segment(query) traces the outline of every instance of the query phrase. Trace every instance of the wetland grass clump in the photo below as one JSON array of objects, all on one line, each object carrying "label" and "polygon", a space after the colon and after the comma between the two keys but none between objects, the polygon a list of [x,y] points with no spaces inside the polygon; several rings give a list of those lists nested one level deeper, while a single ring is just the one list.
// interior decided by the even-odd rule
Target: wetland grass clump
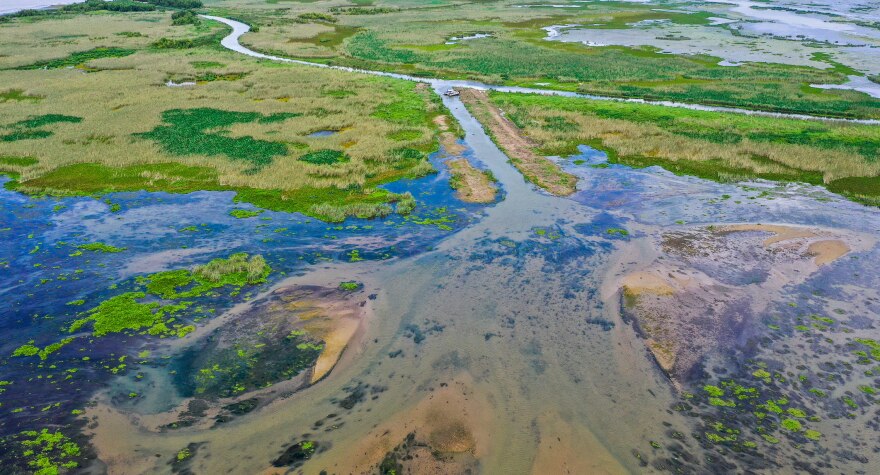
[{"label": "wetland grass clump", "polygon": [[352,216],[362,219],[367,219],[384,218],[391,214],[394,210],[386,203],[356,203],[341,205],[335,205],[327,203],[322,203],[311,206],[310,214],[320,217],[329,222],[343,222],[347,217]]},{"label": "wetland grass clump", "polygon": [[156,141],[170,154],[179,155],[224,155],[233,160],[245,161],[256,167],[269,165],[274,157],[286,155],[288,151],[285,144],[255,139],[249,136],[237,137],[229,137],[215,131],[237,124],[263,121],[274,122],[288,119],[289,115],[271,115],[267,116],[254,112],[238,112],[207,108],[174,109],[163,112],[162,117],[164,123],[168,124],[155,127],[152,131],[138,134],[136,136]]},{"label": "wetland grass clump", "polygon": [[23,102],[21,101],[38,102],[46,97],[38,95],[33,95],[26,93],[24,89],[11,89],[1,92],[0,93],[0,103],[3,103],[11,101],[14,101]]},{"label": "wetland grass clump", "polygon": [[98,47],[90,50],[72,53],[66,57],[50,60],[36,62],[25,66],[16,67],[20,70],[49,69],[55,69],[69,67],[78,67],[87,63],[93,60],[108,58],[119,58],[128,56],[134,54],[136,50],[127,48],[107,47]]},{"label": "wetland grass clump", "polygon": [[210,35],[206,35],[194,38],[175,38],[163,37],[152,43],[152,47],[159,50],[192,49],[202,47],[211,47],[219,43],[222,36],[215,34]]},{"label": "wetland grass clump", "polygon": [[192,10],[180,10],[172,13],[172,25],[176,26],[191,25],[196,25],[201,24],[197,13]]},{"label": "wetland grass clump", "polygon": [[417,205],[416,200],[410,192],[406,192],[401,195],[395,206],[395,212],[402,216],[407,216],[411,214],[415,209]]},{"label": "wetland grass clump", "polygon": [[229,214],[233,217],[239,219],[244,219],[258,216],[264,212],[264,210],[255,210],[237,209],[233,209]]}]

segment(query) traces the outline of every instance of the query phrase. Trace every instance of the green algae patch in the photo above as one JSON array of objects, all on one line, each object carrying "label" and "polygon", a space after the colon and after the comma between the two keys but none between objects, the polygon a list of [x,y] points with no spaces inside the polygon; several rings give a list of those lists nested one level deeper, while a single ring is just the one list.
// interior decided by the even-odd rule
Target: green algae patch
[{"label": "green algae patch", "polygon": [[863,393],[869,395],[875,395],[877,392],[873,387],[865,385],[861,385],[857,388]]},{"label": "green algae patch", "polygon": [[341,282],[338,287],[340,290],[347,291],[354,291],[359,289],[363,287],[363,284],[355,281],[347,281],[345,282]]},{"label": "green algae patch", "polygon": [[764,381],[765,384],[770,384],[771,380],[771,374],[765,370],[763,369],[758,369],[752,373],[753,376]]},{"label": "green algae patch", "polygon": [[[294,468],[298,467],[311,458],[318,449],[318,445],[314,441],[304,440],[287,447],[279,457],[272,461],[273,467],[289,467]],[[382,470],[382,474],[396,474],[397,472],[393,470]]]},{"label": "green algae patch", "polygon": [[13,357],[25,357],[37,355],[39,353],[40,349],[32,344],[25,344],[17,348],[12,354]]},{"label": "green algae patch", "polygon": [[177,452],[176,459],[179,462],[189,459],[192,455],[191,451],[187,448],[184,448]]},{"label": "green algae patch", "polygon": [[[227,286],[233,286],[235,294],[244,286],[265,282],[271,269],[260,255],[250,257],[244,252],[227,257],[215,259],[192,270],[182,269],[160,272],[137,278],[136,283],[145,287],[145,291],[133,291],[111,297],[85,313],[85,316],[71,323],[67,332],[74,333],[91,322],[94,336],[100,337],[110,334],[133,331],[161,337],[172,336],[182,338],[195,330],[195,326],[177,323],[177,315],[192,307],[192,302],[180,299],[201,297],[216,289]],[[69,343],[73,339],[66,339],[35,352],[29,347],[19,348],[26,356],[37,354],[43,357]]]},{"label": "green algae patch", "polygon": [[714,397],[719,397],[724,395],[725,391],[717,386],[711,385],[707,385],[702,388],[709,396]]},{"label": "green algae patch", "polygon": [[95,252],[102,253],[117,253],[122,252],[126,250],[126,248],[122,248],[109,245],[99,242],[94,243],[89,243],[78,246],[78,249]]},{"label": "green algae patch", "polygon": [[74,338],[66,338],[58,342],[53,343],[43,348],[38,354],[41,360],[46,360],[49,355],[59,350],[71,342]]},{"label": "green algae patch", "polygon": [[255,139],[249,136],[232,137],[216,132],[236,124],[262,122],[276,122],[288,119],[298,115],[286,113],[265,116],[256,112],[246,112],[228,111],[210,108],[166,110],[162,115],[163,122],[168,125],[159,125],[149,132],[135,134],[135,136],[155,141],[160,144],[165,151],[173,155],[222,155],[232,160],[246,162],[257,168],[269,165],[274,157],[286,155],[289,151],[284,143]]},{"label": "green algae patch", "polygon": [[232,254],[228,259],[217,258],[207,264],[198,266],[192,271],[183,269],[160,272],[138,279],[140,283],[144,283],[148,292],[164,299],[175,299],[200,297],[211,291],[228,285],[233,286],[238,290],[245,285],[265,282],[272,269],[259,254],[248,259],[247,253]]}]

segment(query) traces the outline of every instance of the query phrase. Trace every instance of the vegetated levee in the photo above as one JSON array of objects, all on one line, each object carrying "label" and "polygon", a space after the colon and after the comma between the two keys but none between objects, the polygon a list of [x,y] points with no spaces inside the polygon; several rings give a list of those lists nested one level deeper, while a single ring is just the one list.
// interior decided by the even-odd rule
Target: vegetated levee
[{"label": "vegetated levee", "polygon": [[869,204],[880,204],[880,127],[865,125],[759,117],[727,113],[697,111],[609,101],[587,101],[571,98],[491,92],[489,97],[535,146],[538,153],[545,155],[571,155],[577,153],[577,146],[586,144],[609,153],[609,161],[639,167],[658,165],[673,172],[721,181],[739,181],[755,178],[816,184],[854,200]]},{"label": "vegetated levee", "polygon": [[[16,176],[15,190],[31,193],[99,195],[108,192],[134,190],[185,192],[200,190],[236,190],[237,199],[275,210],[295,211],[337,222],[348,216],[373,217],[395,212],[395,203],[412,201],[411,197],[385,191],[378,186],[406,177],[424,176],[434,171],[426,156],[438,148],[437,127],[431,119],[443,111],[438,97],[410,82],[360,76],[332,70],[302,72],[302,66],[257,67],[255,60],[215,49],[223,27],[210,22],[173,26],[170,13],[151,12],[42,18],[36,23],[21,19],[6,23],[0,34],[15,38],[15,44],[4,40],[0,60],[3,93],[7,95],[0,131],[4,156],[37,161],[3,168]],[[317,130],[338,130],[333,136],[309,137]],[[183,44],[194,37],[212,40]],[[170,88],[165,84],[188,84],[194,85]]]},{"label": "vegetated levee", "polygon": [[[591,184],[589,191],[564,200],[530,192],[476,127],[468,130],[517,195],[491,211],[475,232],[458,234],[421,260],[386,267],[377,287],[357,281],[358,261],[394,256],[405,224],[451,225],[446,210],[429,217],[327,225],[308,220],[270,231],[280,239],[264,246],[275,256],[233,253],[189,267],[169,263],[182,255],[265,242],[259,228],[289,215],[205,205],[191,226],[164,226],[162,210],[172,218],[196,205],[189,199],[217,199],[216,192],[184,197],[145,193],[121,193],[132,212],[116,215],[98,202],[73,198],[32,199],[5,192],[1,216],[16,216],[0,233],[14,232],[15,260],[0,263],[18,278],[7,278],[9,297],[31,304],[1,325],[41,332],[37,341],[15,341],[5,353],[22,371],[0,382],[0,391],[16,394],[1,427],[29,427],[0,444],[9,466],[49,472],[76,468],[94,455],[73,439],[78,427],[46,423],[61,411],[77,424],[91,423],[103,459],[111,467],[180,472],[265,469],[454,473],[486,467],[512,473],[652,469],[681,472],[764,468],[848,471],[877,457],[866,446],[874,441],[877,345],[869,316],[875,314],[877,252],[869,253],[845,232],[747,226],[664,229],[677,218],[712,222],[717,219],[768,219],[829,223],[875,233],[878,227],[873,210],[836,200],[830,206],[795,194],[735,203],[718,194],[740,188],[619,167],[565,169]],[[760,286],[769,266],[797,283],[809,273],[810,284],[785,293],[766,315],[736,314],[720,323],[722,338],[734,333],[745,341],[726,341],[704,352],[682,352],[681,365],[690,369],[694,353],[707,355],[684,391],[670,395],[666,383],[641,356],[641,344],[617,323],[614,305],[602,297],[607,260],[619,249],[619,259],[638,266],[646,233],[668,248],[657,273],[664,279],[679,260],[713,276],[719,288]],[[131,137],[181,161],[199,157],[192,149],[222,151],[209,159],[237,167],[245,177],[262,172],[282,157],[272,134],[244,135],[241,128],[296,124],[301,110],[223,109],[205,102],[197,107],[161,109]],[[203,327],[199,323],[251,295],[270,276],[304,270],[289,262],[323,262],[331,258],[349,263],[300,276],[301,281],[322,281],[321,286],[290,286]],[[63,136],[89,120],[85,112],[67,116],[48,109],[9,123],[10,144],[29,141],[23,135]],[[327,374],[363,308],[384,310],[349,362],[304,397],[287,397]],[[116,283],[58,306],[57,300],[81,274],[68,261],[79,258],[115,272],[90,274]],[[317,167],[355,163],[347,148],[317,143],[295,159]],[[93,381],[119,374],[95,408],[64,396],[92,391]],[[2,156],[0,164],[15,175],[41,162],[29,156]],[[122,259],[131,243],[150,237],[150,247],[135,262]],[[194,398],[172,412],[154,413],[174,398],[172,388]],[[42,94],[9,89],[11,101],[45,104]],[[225,67],[216,54],[191,62],[193,70]],[[405,127],[387,136],[398,143],[414,139],[421,129]],[[122,279],[114,268],[127,263],[121,273],[141,272],[140,266],[171,268]],[[164,340],[159,356],[132,348]],[[419,190],[426,201],[449,185],[440,179],[439,186]],[[148,163],[125,180],[140,180],[156,166]],[[662,338],[670,320],[660,317],[652,335]],[[243,84],[253,76],[236,72],[229,83]],[[209,235],[201,241],[175,241],[192,233]],[[555,128],[570,129],[568,120],[546,119]],[[415,158],[418,149],[397,150],[403,159]],[[120,242],[127,228],[134,228],[138,238]],[[253,235],[229,230],[255,224]],[[199,175],[208,190],[217,177]],[[768,327],[729,328],[754,323],[746,315]],[[108,72],[88,66],[87,78]],[[380,114],[385,118],[406,116],[397,110]],[[787,238],[768,243],[776,229]],[[629,240],[642,240],[630,250],[622,245]],[[186,206],[157,206],[166,199]],[[720,261],[700,254],[725,253]],[[90,144],[112,141],[96,135]],[[769,250],[753,250],[764,239]],[[80,241],[82,233],[102,238]],[[793,260],[804,267],[783,268]]]},{"label": "vegetated levee", "polygon": [[[875,402],[877,343],[858,310],[870,296],[854,292],[852,306],[842,303],[834,281],[840,278],[834,262],[845,258],[849,252],[865,252],[877,244],[873,236],[853,235],[841,230],[789,226],[740,224],[692,227],[682,226],[652,238],[660,257],[646,267],[621,278],[624,311],[647,341],[653,355],[672,378],[681,395],[671,409],[694,419],[698,427],[690,436],[710,452],[713,465],[723,467],[759,466],[821,473],[841,463],[867,464],[860,439],[865,423],[869,434],[875,430],[877,417],[864,407]],[[689,461],[667,459],[662,465],[666,470]],[[672,431],[668,439],[682,441],[688,437]],[[656,449],[664,443],[651,443]],[[726,265],[735,260],[739,266]]]},{"label": "vegetated levee", "polygon": [[[580,24],[600,28],[624,28],[629,23],[664,20],[676,24],[709,26],[713,15],[706,6],[682,5],[682,11],[657,10],[655,5],[632,2],[571,3],[572,8],[522,8],[502,2],[489,4],[477,3],[441,8],[411,7],[360,14],[344,9],[330,11],[332,22],[318,17],[308,21],[266,14],[250,10],[242,14],[258,31],[245,37],[245,43],[263,52],[339,65],[449,79],[472,79],[494,84],[533,86],[608,96],[673,101],[835,117],[880,118],[880,100],[855,91],[824,91],[812,88],[809,84],[839,84],[847,81],[847,75],[861,73],[834,61],[832,55],[815,56],[814,63],[830,65],[824,69],[771,63],[774,56],[768,55],[767,63],[755,62],[733,67],[718,66],[720,59],[708,56],[664,54],[650,47],[591,46],[545,40],[544,26]],[[490,36],[469,41],[449,42],[450,38],[486,32]],[[427,24],[433,25],[429,32],[424,31]]]}]

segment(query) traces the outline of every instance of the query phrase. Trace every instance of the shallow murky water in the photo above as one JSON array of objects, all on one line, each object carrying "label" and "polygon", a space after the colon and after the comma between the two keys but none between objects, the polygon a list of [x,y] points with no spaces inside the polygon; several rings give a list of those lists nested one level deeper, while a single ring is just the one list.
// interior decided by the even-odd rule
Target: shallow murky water
[{"label": "shallow murky water", "polygon": [[[722,457],[698,442],[674,435],[695,433],[702,419],[670,410],[682,397],[651,359],[640,337],[620,319],[618,280],[625,273],[642,268],[658,255],[649,242],[665,230],[729,222],[774,222],[855,231],[875,236],[880,232],[880,222],[874,210],[841,200],[818,188],[769,184],[725,185],[674,176],[658,169],[634,170],[619,166],[599,167],[604,155],[584,146],[583,155],[563,159],[565,167],[581,176],[580,191],[571,200],[540,194],[527,185],[457,101],[446,102],[468,133],[465,141],[474,157],[492,170],[506,191],[505,200],[485,210],[484,217],[440,241],[433,250],[385,263],[371,262],[311,266],[308,272],[276,284],[280,288],[303,284],[329,287],[346,278],[364,282],[366,309],[362,328],[336,368],[320,383],[291,395],[273,394],[269,405],[217,428],[156,433],[137,429],[131,414],[150,414],[171,409],[180,399],[117,403],[103,402],[87,413],[97,421],[94,440],[112,471],[165,471],[178,450],[196,441],[198,450],[187,466],[199,473],[245,473],[267,469],[291,444],[308,439],[320,448],[301,468],[305,473],[371,471],[410,432],[425,431],[447,419],[458,417],[475,440],[476,468],[485,473],[630,472],[672,469],[676,459],[684,471],[704,471],[704,457]],[[876,277],[874,250],[827,267],[807,281],[783,292],[794,301],[834,282],[844,282],[852,294],[865,296]],[[707,379],[724,366],[724,374],[736,373],[738,345],[730,353],[712,354]],[[769,452],[764,463],[786,467],[809,456],[788,447]],[[176,391],[169,374],[151,373],[150,391],[167,395]],[[729,468],[754,469],[763,467],[752,457],[726,459]],[[832,466],[845,470],[866,465],[843,456],[831,456]],[[130,378],[117,382],[106,397],[142,386]],[[835,428],[822,426],[829,447],[836,445]],[[865,427],[865,420],[837,422],[839,428]],[[853,437],[867,442],[872,431],[857,433]],[[626,235],[608,233],[607,229],[627,229]],[[872,322],[876,315],[870,312],[860,317]],[[870,465],[874,455],[862,450]],[[859,279],[850,278],[856,265]],[[782,302],[771,313],[787,308]]]}]

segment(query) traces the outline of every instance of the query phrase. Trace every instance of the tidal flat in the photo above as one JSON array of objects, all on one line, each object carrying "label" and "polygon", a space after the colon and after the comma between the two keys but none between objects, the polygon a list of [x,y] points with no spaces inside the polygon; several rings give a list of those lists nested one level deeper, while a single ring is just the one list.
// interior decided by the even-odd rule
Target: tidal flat
[{"label": "tidal flat", "polygon": [[[250,0],[184,5],[188,0],[111,3],[10,17],[0,22],[0,78],[8,79],[0,90],[0,303],[0,464],[11,473],[792,473],[867,473],[879,464],[877,399],[880,379],[877,123],[868,121],[878,101],[853,91],[815,89],[788,76],[843,82],[852,68],[825,57],[826,69],[766,63],[719,87],[731,93],[721,104],[748,110],[719,109],[715,92],[690,96],[700,111],[667,100],[649,104],[571,94],[599,87],[510,64],[508,77],[450,58],[466,49],[481,60],[524,45],[558,52],[555,67],[578,55],[575,45],[545,45],[542,27],[576,18],[610,30],[670,16],[668,5],[634,2],[570,2],[564,8],[507,1],[434,7],[415,1],[343,4]],[[671,67],[726,68],[700,57],[627,48],[588,54],[670,60]],[[751,102],[743,83],[754,72],[785,71],[768,82],[776,94]],[[670,84],[643,85],[635,100],[680,99]],[[678,24],[716,24],[705,12],[672,14]],[[840,22],[867,21],[854,6]],[[415,34],[427,22],[438,27],[429,34]]]}]

